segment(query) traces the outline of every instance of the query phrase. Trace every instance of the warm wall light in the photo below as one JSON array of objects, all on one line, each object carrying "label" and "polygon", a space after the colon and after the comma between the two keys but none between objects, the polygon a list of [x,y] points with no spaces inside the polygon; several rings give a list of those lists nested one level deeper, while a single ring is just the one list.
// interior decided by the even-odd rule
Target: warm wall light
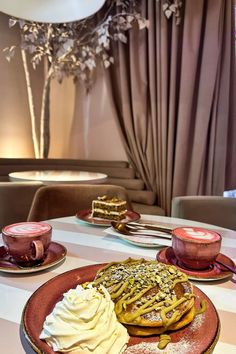
[{"label": "warm wall light", "polygon": [[12,16],[26,20],[38,22],[59,23],[76,21],[87,17],[97,12],[102,6],[105,2],[105,0],[38,0],[0,0],[0,11]]},{"label": "warm wall light", "polygon": [[34,157],[33,147],[32,146],[31,142],[25,139],[23,143],[22,139],[22,135],[20,134],[14,134],[14,136],[10,137],[9,135],[5,137],[1,137],[0,148],[0,158],[27,158]]}]

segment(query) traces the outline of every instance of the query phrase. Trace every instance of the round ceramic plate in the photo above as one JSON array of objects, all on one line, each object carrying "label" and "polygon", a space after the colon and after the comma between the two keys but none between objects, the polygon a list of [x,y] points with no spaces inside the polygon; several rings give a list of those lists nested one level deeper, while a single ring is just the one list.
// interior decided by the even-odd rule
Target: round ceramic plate
[{"label": "round ceramic plate", "polygon": [[46,256],[43,261],[43,262],[37,265],[29,267],[24,267],[24,268],[17,265],[16,263],[12,262],[10,257],[6,252],[4,246],[0,247],[0,271],[3,272],[9,273],[13,273],[17,274],[38,272],[47,269],[56,265],[64,260],[66,256],[67,251],[65,247],[64,246],[60,244],[55,242],[51,242],[47,251]]},{"label": "round ceramic plate", "polygon": [[112,231],[111,234],[116,236],[125,241],[136,246],[147,248],[162,248],[171,245],[171,240],[158,238],[158,237],[149,236],[131,235],[133,236],[124,235],[115,231]]},{"label": "round ceramic plate", "polygon": [[[98,270],[106,264],[96,264],[75,269],[57,276],[47,282],[35,291],[28,301],[24,309],[22,316],[22,321],[23,331],[27,340],[37,353],[52,354],[56,354],[45,342],[39,339],[46,316],[52,311],[56,303],[62,299],[64,293],[70,289],[75,288],[78,284],[93,280]],[[187,326],[179,330],[170,333],[171,341],[166,348],[165,353],[171,353],[166,349],[169,347],[172,353],[190,354],[211,353],[218,339],[220,325],[218,315],[214,306],[210,300],[204,293],[194,286],[194,292],[196,296],[195,306],[198,308],[201,300],[205,300],[207,308],[203,314],[196,316],[194,320]],[[157,341],[159,341],[159,336],[143,337],[132,337],[131,335],[125,354],[162,353],[157,348]],[[144,348],[149,349],[145,351]]]},{"label": "round ceramic plate", "polygon": [[[174,265],[179,269],[187,274],[189,279],[201,281],[214,281],[231,277],[233,273],[222,266],[215,262],[207,269],[201,270],[192,270],[183,267],[179,265],[177,260],[174,254],[172,247],[167,247],[167,248],[160,250],[157,256],[157,260],[166,264],[170,264]],[[215,259],[232,267],[235,267],[234,262],[227,256],[220,253]]]},{"label": "round ceramic plate", "polygon": [[[167,246],[171,246],[172,243],[171,238],[168,231],[168,235],[163,235],[163,231],[159,230],[155,230],[155,235],[147,235],[154,231],[152,230],[147,229],[140,231],[143,233],[137,232],[137,234],[134,230],[131,235],[126,233],[130,232],[124,228],[120,228],[120,225],[124,223],[123,222],[119,223],[120,222],[112,222],[111,224],[111,228],[109,228],[106,232],[111,235],[113,235],[127,242],[136,246],[148,248],[162,248]],[[140,225],[142,225],[141,222]],[[158,235],[159,232],[159,237]]]},{"label": "round ceramic plate", "polygon": [[[77,212],[76,217],[80,220],[89,224],[97,226],[110,226],[112,220],[104,219],[100,218],[96,218],[92,217],[92,213],[91,210],[84,210]],[[136,221],[140,219],[140,214],[139,214],[136,212],[128,210],[126,213],[126,215],[125,219],[122,219],[122,222],[127,222]]]}]

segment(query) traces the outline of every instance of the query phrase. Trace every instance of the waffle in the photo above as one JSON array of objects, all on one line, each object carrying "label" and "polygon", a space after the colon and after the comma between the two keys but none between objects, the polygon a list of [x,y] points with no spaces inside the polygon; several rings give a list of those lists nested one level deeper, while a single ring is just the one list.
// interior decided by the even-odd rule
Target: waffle
[{"label": "waffle", "polygon": [[144,336],[154,334],[159,334],[169,330],[173,330],[178,329],[191,322],[195,315],[194,306],[195,299],[192,286],[188,280],[187,275],[178,270],[176,267],[167,265],[156,261],[147,261],[143,259],[135,260],[130,258],[123,262],[116,262],[110,263],[98,272],[92,286],[97,286],[100,284],[107,288],[115,305],[115,310],[118,320],[126,326],[131,335],[140,335]]}]

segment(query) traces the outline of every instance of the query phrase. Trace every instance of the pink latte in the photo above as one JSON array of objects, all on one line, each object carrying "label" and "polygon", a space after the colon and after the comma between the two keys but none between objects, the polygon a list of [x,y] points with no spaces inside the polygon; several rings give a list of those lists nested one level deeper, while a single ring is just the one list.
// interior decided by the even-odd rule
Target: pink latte
[{"label": "pink latte", "polygon": [[49,224],[38,222],[21,222],[23,223],[18,223],[9,225],[5,227],[4,228],[3,230],[6,235],[9,235],[17,237],[17,236],[21,236],[25,235],[30,236],[37,236],[48,232],[51,230],[51,226]]},{"label": "pink latte", "polygon": [[220,251],[221,245],[221,235],[213,231],[197,227],[185,227],[181,228],[177,228],[172,231],[172,247],[175,255],[178,262],[185,267],[192,269],[205,269],[209,267],[213,263]]},{"label": "pink latte", "polygon": [[178,228],[174,230],[175,235],[180,238],[184,240],[187,240],[195,242],[205,243],[209,243],[214,242],[220,240],[220,235],[214,231],[208,230],[202,228],[194,227],[184,227],[182,228]]},{"label": "pink latte", "polygon": [[51,241],[52,233],[52,228],[49,224],[45,223],[37,222],[21,222],[5,226],[2,230],[2,237],[5,248],[7,252],[15,262],[20,264],[24,264],[24,266],[31,266],[38,262],[42,262],[46,253],[48,248]]}]

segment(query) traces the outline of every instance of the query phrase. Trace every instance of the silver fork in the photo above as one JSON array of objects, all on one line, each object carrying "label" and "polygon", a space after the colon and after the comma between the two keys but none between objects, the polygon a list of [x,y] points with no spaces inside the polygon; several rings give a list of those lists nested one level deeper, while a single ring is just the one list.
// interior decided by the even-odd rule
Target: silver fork
[{"label": "silver fork", "polygon": [[136,227],[132,225],[126,224],[126,227],[129,232],[140,235],[145,236],[149,236],[160,237],[168,239],[171,239],[171,234],[169,233],[163,232],[165,231],[153,230],[144,228]]},{"label": "silver fork", "polygon": [[111,222],[112,227],[117,231],[123,234],[133,236],[137,235],[145,237],[145,236],[162,238],[167,239],[171,239],[171,235],[172,234],[163,232],[156,230],[148,230],[136,228],[135,226],[131,226],[127,223],[117,222],[112,221],[114,222]]},{"label": "silver fork", "polygon": [[133,222],[129,222],[128,225],[136,228],[141,230],[142,229],[148,230],[161,231],[167,233],[171,233],[172,229],[173,228],[167,228],[169,227],[159,225],[143,223]]},{"label": "silver fork", "polygon": [[170,234],[170,233],[165,231],[161,229],[162,230],[158,229],[153,229],[147,228],[144,226],[136,226],[132,224],[128,223],[126,223],[126,225],[128,229],[142,232],[152,232],[157,233],[155,232],[166,234]]}]

